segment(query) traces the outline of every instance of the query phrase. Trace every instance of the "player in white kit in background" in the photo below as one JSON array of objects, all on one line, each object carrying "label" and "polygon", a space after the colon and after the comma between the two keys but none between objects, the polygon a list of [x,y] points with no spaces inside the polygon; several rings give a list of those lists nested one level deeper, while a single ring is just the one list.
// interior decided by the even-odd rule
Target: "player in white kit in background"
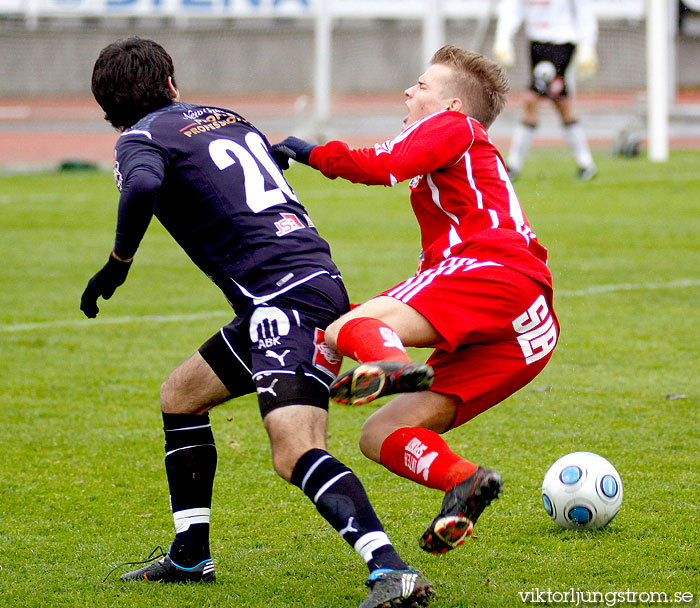
[{"label": "player in white kit in background", "polygon": [[552,100],[561,118],[567,142],[577,163],[577,177],[589,181],[597,172],[586,137],[575,110],[571,77],[567,70],[574,56],[578,75],[583,78],[592,76],[597,71],[598,59],[595,48],[597,40],[597,23],[590,0],[501,0],[498,10],[498,23],[493,51],[496,58],[505,68],[514,65],[515,52],[512,40],[523,21],[530,48],[532,78],[530,87],[525,94],[523,120],[515,128],[507,161],[508,171],[511,179],[516,179],[521,171],[537,127],[540,100],[547,98]]}]

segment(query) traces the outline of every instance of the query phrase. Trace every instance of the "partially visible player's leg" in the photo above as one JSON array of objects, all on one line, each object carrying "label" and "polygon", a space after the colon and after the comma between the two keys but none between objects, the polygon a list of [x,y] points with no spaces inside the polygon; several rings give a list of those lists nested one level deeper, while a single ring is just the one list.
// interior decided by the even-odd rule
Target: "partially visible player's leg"
[{"label": "partially visible player's leg", "polygon": [[[270,441],[274,469],[283,479],[299,487],[314,504],[319,512],[360,555],[368,565],[370,571],[380,568],[403,569],[407,568],[392,546],[366,495],[364,488],[354,473],[326,451],[326,434],[328,415],[328,385],[331,379],[321,372],[316,372],[306,360],[292,358],[303,354],[303,350],[291,348],[293,344],[284,337],[280,348],[289,349],[284,368],[270,369],[255,375],[261,412]],[[300,345],[304,326],[308,322],[302,310],[299,315],[302,326],[296,345]],[[255,365],[261,364],[254,355]],[[294,373],[287,372],[296,369]]]},{"label": "partially visible player's leg", "polygon": [[[392,330],[388,332],[377,331],[374,336],[370,336],[370,330],[354,339],[355,344],[348,344],[346,348],[352,347],[356,350],[346,355],[364,362],[377,353],[365,353],[364,349],[373,349],[388,348],[387,357],[391,359],[392,348],[396,348],[405,353],[402,346],[421,347],[429,346],[439,341],[441,337],[427,319],[412,307],[392,297],[380,295],[354,308],[329,325],[325,334],[326,344],[340,350],[342,338],[341,332],[350,321],[358,321],[364,318],[376,319]],[[370,346],[363,346],[363,341],[371,339]],[[346,337],[349,342],[352,338]]]},{"label": "partially visible player's leg", "polygon": [[165,557],[157,562],[121,576],[122,580],[145,580],[171,582],[209,582],[216,578],[209,546],[209,526],[213,484],[217,461],[217,452],[208,413],[209,409],[231,398],[232,392],[224,384],[212,367],[223,370],[219,372],[238,395],[254,391],[249,372],[238,358],[234,356],[220,331],[197,352],[175,369],[161,387],[161,401],[165,438],[165,464],[175,527],[175,536]]},{"label": "partially visible player's leg", "polygon": [[[451,353],[438,351],[430,360],[436,371],[435,390],[456,393],[460,399],[451,428],[458,427],[502,401],[526,385],[538,375],[549,359],[556,342],[557,328],[556,322],[547,310],[542,323],[538,322],[535,315],[527,315],[528,322],[532,322],[533,348],[525,342],[518,342],[515,330],[512,339],[488,344],[474,344]],[[418,545],[430,553],[443,553],[462,544],[471,533],[473,526],[483,511],[502,491],[502,479],[498,473],[480,466],[470,471],[463,469],[465,476],[446,491],[440,511],[421,538]],[[392,438],[399,434],[398,430],[384,442],[390,446]],[[382,464],[386,459],[384,446],[381,453]],[[454,475],[448,483],[456,481]],[[546,306],[538,310],[546,311]]]},{"label": "partially visible player's leg", "polygon": [[530,41],[530,66],[532,77],[531,87],[524,92],[522,120],[515,126],[506,163],[508,174],[511,180],[515,180],[520,176],[525,160],[529,153],[538,123],[539,105],[542,95],[536,88],[534,68],[542,59],[542,46],[535,42]]},{"label": "partially visible player's leg", "polygon": [[326,433],[328,414],[327,410],[311,405],[290,405],[283,407],[279,407],[268,412],[263,419],[265,428],[269,436],[274,469],[285,481],[291,482],[295,466],[301,457],[307,452],[314,449],[326,450]]},{"label": "partially visible player's leg", "polygon": [[528,155],[537,129],[539,109],[539,104],[541,96],[533,91],[527,90],[524,95],[523,116],[521,122],[515,125],[506,163],[506,166],[510,179],[514,181],[519,177],[526,159]]},{"label": "partially visible player's leg", "polygon": [[[338,314],[328,310],[327,299],[318,300],[311,289],[299,288],[276,300],[275,325],[265,323],[266,336],[276,342],[273,348],[252,345],[253,374],[264,424],[269,436],[275,469],[283,478],[300,488],[312,502],[319,513],[360,556],[368,566],[372,590],[362,606],[366,608],[378,608],[382,606],[423,606],[433,592],[430,582],[404,562],[391,543],[369,500],[362,484],[353,471],[326,450],[326,435],[329,386],[340,366],[340,358],[333,358],[334,364],[328,368],[329,359],[321,361],[318,354],[328,352],[328,344],[320,342],[322,333],[317,330],[326,326]],[[333,285],[328,283],[326,293],[333,291]],[[289,316],[288,327],[281,315]],[[396,581],[405,581],[405,586],[397,585]],[[278,335],[270,336],[270,331],[276,331]]]},{"label": "partially visible player's leg", "polygon": [[313,503],[320,514],[360,556],[368,566],[370,592],[361,606],[365,608],[379,608],[385,606],[425,606],[433,592],[432,585],[421,573],[407,565],[395,550],[372,506],[362,484],[353,471],[325,450],[325,436],[327,413],[322,407],[293,405],[271,410],[264,419],[271,443],[275,468],[281,476],[300,488]]},{"label": "partially visible player's leg", "polygon": [[162,385],[160,394],[162,412],[168,414],[205,414],[213,407],[231,399],[231,393],[221,381],[205,358],[198,350],[193,355],[176,367]]},{"label": "partially visible player's leg", "polygon": [[366,562],[371,572],[379,568],[406,569],[406,565],[393,548],[357,476],[346,466],[326,451],[325,440],[328,412],[320,406],[306,405],[290,405],[271,410],[265,415],[264,423],[270,439],[274,466],[279,475],[301,489],[314,504],[319,512]]},{"label": "partially visible player's leg", "polygon": [[412,362],[405,350],[404,346],[425,346],[433,344],[441,339],[432,325],[417,311],[400,301],[388,296],[379,296],[357,307],[330,325],[326,331],[326,342],[343,354],[357,360],[361,365],[340,376],[331,386],[331,396],[335,401],[357,405],[371,401],[381,396],[402,392],[411,392],[427,390],[432,382],[432,369],[424,364]]},{"label": "partially visible player's leg", "polygon": [[597,173],[597,169],[592,156],[585,133],[575,112],[573,99],[569,94],[554,100],[555,105],[560,115],[568,145],[577,163],[578,169],[578,178],[585,180],[591,180]]},{"label": "partially visible player's leg", "polygon": [[398,475],[426,486],[446,492],[442,510],[419,543],[426,551],[440,553],[461,545],[471,533],[474,524],[483,510],[500,492],[502,483],[497,473],[482,468],[454,453],[440,435],[450,428],[458,414],[460,400],[455,396],[428,391],[420,393],[400,395],[374,413],[364,424],[360,441],[360,446],[364,454]]},{"label": "partially visible player's leg", "polygon": [[418,393],[400,395],[382,407],[369,417],[363,426],[360,441],[360,448],[367,457],[381,464],[394,473],[423,485],[446,492],[476,472],[477,466],[453,452],[440,435],[448,430],[456,418],[460,401],[456,396],[427,391]]},{"label": "partially visible player's leg", "polygon": [[530,89],[523,94],[523,118],[522,122],[535,128],[537,125],[539,117],[539,104],[542,99],[542,95]]},{"label": "partially visible player's leg", "polygon": [[[456,416],[459,398],[426,390],[425,392],[404,394],[397,396],[374,412],[364,423],[360,439],[360,448],[364,455],[377,463],[385,464],[382,458],[382,451],[385,441],[396,432],[418,427],[423,430],[438,435],[444,433],[450,428]],[[405,451],[401,450],[401,454],[391,458],[401,462],[401,466],[391,467],[392,471],[398,474],[431,487],[443,489],[443,485],[432,476],[428,482],[428,470],[421,469],[420,473],[410,470],[403,461]]]},{"label": "partially visible player's leg", "polygon": [[453,453],[439,434],[460,425],[501,401],[534,378],[547,361],[556,343],[557,325],[542,286],[521,274],[502,266],[455,259],[447,261],[455,271],[435,277],[429,287],[410,294],[409,304],[427,318],[444,340],[428,361],[436,373],[431,391],[400,396],[381,408],[366,422],[362,433],[361,446],[364,453],[397,474],[427,486],[440,489],[446,492],[440,512],[421,539],[421,546],[429,552],[443,552],[461,544],[484,509],[500,492],[502,483],[499,474],[477,466]]},{"label": "partially visible player's leg", "polygon": [[[264,423],[270,439],[274,466],[279,475],[302,490],[313,503],[319,513],[359,555],[368,566],[370,593],[361,606],[367,608],[377,608],[387,605],[404,606],[425,606],[433,592],[432,585],[421,573],[407,565],[394,548],[370,502],[362,484],[354,472],[327,451],[325,438],[328,413],[323,404],[287,405],[270,409],[264,416]],[[284,399],[284,390],[278,382],[278,395]]]},{"label": "partially visible player's leg", "polygon": [[556,78],[548,87],[546,94],[553,102],[561,118],[567,142],[578,165],[578,178],[588,181],[598,173],[592,157],[585,134],[574,109],[573,88],[570,81],[570,72],[569,67],[575,48],[572,43],[560,44],[553,44],[545,43],[537,46],[540,60],[547,61],[555,66],[556,72]]}]

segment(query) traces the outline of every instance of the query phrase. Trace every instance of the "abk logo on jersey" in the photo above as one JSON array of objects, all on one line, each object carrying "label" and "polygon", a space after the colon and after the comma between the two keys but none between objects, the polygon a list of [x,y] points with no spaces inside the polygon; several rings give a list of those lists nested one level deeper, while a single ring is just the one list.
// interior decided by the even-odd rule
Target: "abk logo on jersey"
[{"label": "abk logo on jersey", "polygon": [[257,308],[252,314],[249,325],[249,334],[252,342],[257,342],[258,348],[263,349],[273,348],[281,345],[280,336],[285,336],[289,334],[290,328],[290,323],[288,317],[283,311],[275,307],[263,306]]},{"label": "abk logo on jersey", "polygon": [[405,447],[404,462],[405,466],[411,471],[417,475],[422,475],[426,482],[428,479],[430,467],[438,455],[437,451],[424,454],[427,449],[426,445],[422,443],[419,439],[414,437],[409,442]]},{"label": "abk logo on jersey", "polygon": [[553,315],[550,312],[544,295],[540,295],[527,310],[513,321],[513,326],[518,335],[517,339],[528,365],[541,359],[553,351],[557,341],[557,330]]},{"label": "abk logo on jersey", "polygon": [[312,363],[318,369],[334,378],[338,376],[342,362],[342,355],[338,352],[326,344],[325,339],[325,332],[317,327],[314,334],[314,354]]}]

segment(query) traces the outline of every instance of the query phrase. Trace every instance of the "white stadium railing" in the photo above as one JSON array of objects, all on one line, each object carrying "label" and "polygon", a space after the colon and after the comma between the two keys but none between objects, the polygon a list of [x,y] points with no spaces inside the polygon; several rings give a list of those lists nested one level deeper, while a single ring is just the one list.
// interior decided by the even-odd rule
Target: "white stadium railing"
[{"label": "white stadium railing", "polygon": [[[280,19],[297,19],[314,20],[314,75],[315,123],[325,125],[330,115],[331,84],[331,58],[334,21],[341,18],[364,19],[414,19],[422,22],[422,55],[425,62],[445,42],[445,20],[465,18],[477,20],[477,38],[483,37],[495,12],[498,0],[0,0],[0,15],[24,17],[27,27],[35,27],[41,17],[169,17],[184,28],[189,18]],[[677,0],[593,0],[599,20],[612,19],[647,20],[647,128],[650,159],[663,161],[668,157],[669,99],[674,88],[672,78],[673,54],[677,5]],[[478,42],[473,48],[481,48]]]},{"label": "white stadium railing", "polygon": [[[310,17],[320,10],[327,10],[335,17],[372,18],[423,18],[428,11],[437,11],[448,17],[479,17],[490,12],[495,4],[495,0],[27,0],[0,0],[0,13],[34,13],[42,15],[78,14],[103,16],[116,15],[173,15],[180,12],[192,15],[219,17],[224,16],[245,17]],[[645,0],[593,0],[599,18],[639,18],[644,15]],[[700,4],[700,0],[689,0],[686,4],[694,2]]]}]

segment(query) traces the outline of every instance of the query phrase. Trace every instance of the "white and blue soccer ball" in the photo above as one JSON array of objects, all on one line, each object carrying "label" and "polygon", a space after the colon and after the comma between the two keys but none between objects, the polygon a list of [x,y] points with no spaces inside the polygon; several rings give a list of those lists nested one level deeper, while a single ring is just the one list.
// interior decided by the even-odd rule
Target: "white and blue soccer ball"
[{"label": "white and blue soccer ball", "polygon": [[551,466],[545,475],[542,486],[542,499],[545,510],[552,520],[564,528],[573,529],[589,528],[596,529],[607,525],[617,514],[621,506],[623,495],[622,481],[615,467],[606,459],[592,452],[574,452],[562,457]]}]

